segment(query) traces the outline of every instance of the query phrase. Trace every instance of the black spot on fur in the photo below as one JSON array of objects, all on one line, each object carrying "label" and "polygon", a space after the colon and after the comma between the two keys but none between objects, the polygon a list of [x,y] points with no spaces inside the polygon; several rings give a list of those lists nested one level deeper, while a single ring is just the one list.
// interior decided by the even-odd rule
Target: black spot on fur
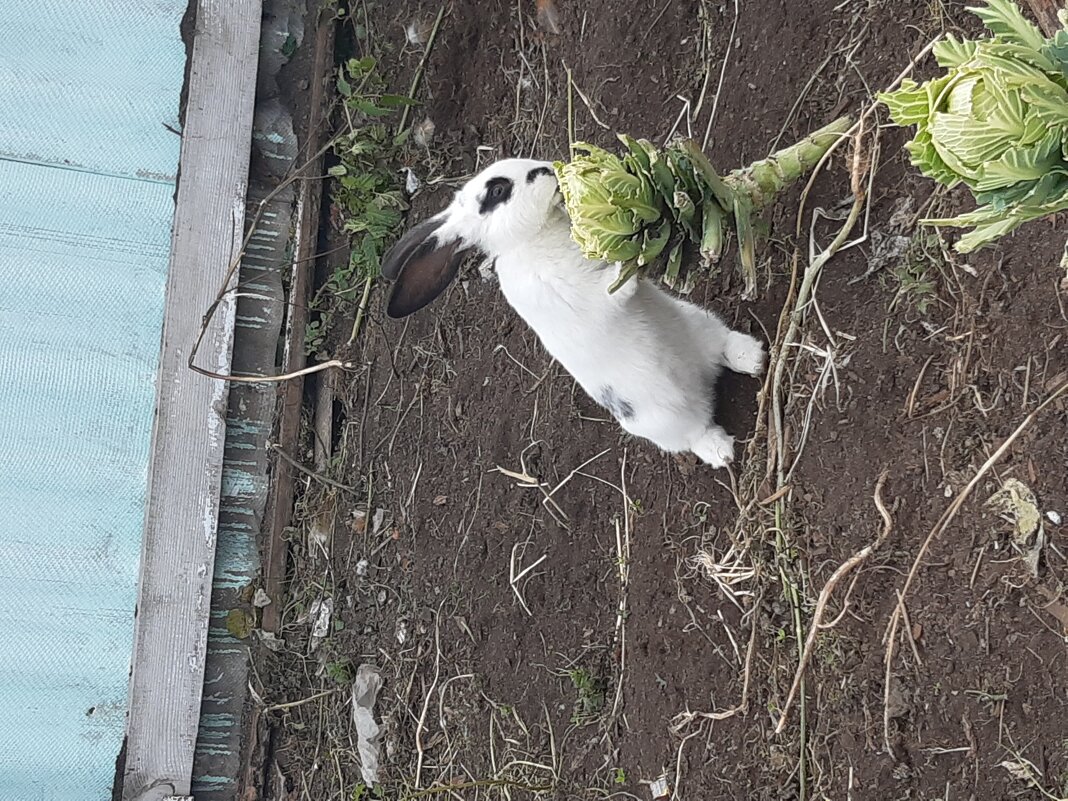
[{"label": "black spot on fur", "polygon": [[634,409],[631,403],[617,396],[615,390],[611,387],[606,387],[601,390],[597,399],[600,404],[605,408],[618,420],[628,420],[634,417]]},{"label": "black spot on fur", "polygon": [[513,183],[510,179],[503,177],[494,177],[487,182],[485,191],[480,202],[479,213],[483,215],[487,214],[510,199],[513,189]]},{"label": "black spot on fur", "polygon": [[551,168],[543,166],[532,169],[527,173],[526,179],[526,183],[529,184],[533,183],[539,175],[553,176],[553,172]]}]

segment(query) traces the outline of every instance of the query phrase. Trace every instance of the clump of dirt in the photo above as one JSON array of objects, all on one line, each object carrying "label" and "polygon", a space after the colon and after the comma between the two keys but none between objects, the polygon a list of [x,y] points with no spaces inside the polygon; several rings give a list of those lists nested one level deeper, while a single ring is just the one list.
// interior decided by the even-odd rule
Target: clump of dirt
[{"label": "clump of dirt", "polygon": [[[901,152],[905,131],[883,134],[864,242],[834,257],[820,279],[797,353],[787,353],[784,447],[797,458],[779,498],[745,497],[744,475],[764,472],[762,460],[719,473],[626,437],[548,356],[489,279],[472,268],[434,305],[402,323],[386,319],[378,290],[351,360],[362,366],[337,384],[344,418],[331,474],[345,489],[311,480],[301,502],[283,647],[265,654],[258,671],[267,703],[276,704],[276,797],[649,798],[660,780],[680,799],[1037,797],[1036,782],[1056,796],[1068,780],[1064,693],[1066,530],[1058,518],[1068,510],[1068,407],[1062,397],[1028,425],[928,549],[906,595],[898,595],[928,533],[1004,440],[1068,377],[1066,298],[1058,294],[1060,240],[1047,223],[1033,224],[998,248],[963,258],[914,223],[923,211],[958,200],[913,174]],[[964,17],[954,3],[770,0],[756,8],[696,0],[555,2],[559,33],[539,29],[534,4],[456,0],[427,58],[422,109],[435,133],[409,164],[426,187],[414,200],[413,221],[446,204],[448,187],[499,155],[565,155],[570,71],[576,136],[612,148],[614,130],[661,141],[674,130],[703,136],[714,108],[708,152],[716,166],[731,169],[868,102],[934,34]],[[737,327],[774,338],[790,284],[797,207],[800,186],[776,206],[763,256],[765,286],[757,303],[743,304],[730,259],[693,294]],[[387,680],[380,696],[383,795],[363,790],[348,704],[355,667],[374,662]],[[839,565],[877,538],[884,525],[873,495],[885,470],[882,498],[894,522],[888,540],[837,587],[782,735],[775,733],[820,590]],[[984,502],[1011,476],[1028,486],[1047,517],[1037,579],[1013,552],[1013,528]],[[424,53],[404,32],[435,17],[437,5],[408,0],[390,5],[373,32],[388,40],[403,91]],[[741,439],[757,432],[758,382],[730,375],[720,391],[725,426]],[[851,192],[844,158],[818,178],[808,206],[830,211]],[[870,273],[868,258],[889,235],[906,241]],[[900,607],[894,661],[886,667],[884,630]],[[313,648],[311,633],[327,597],[334,611]],[[748,540],[739,542],[739,503],[749,511]],[[763,459],[769,435],[762,425],[753,454]]]}]

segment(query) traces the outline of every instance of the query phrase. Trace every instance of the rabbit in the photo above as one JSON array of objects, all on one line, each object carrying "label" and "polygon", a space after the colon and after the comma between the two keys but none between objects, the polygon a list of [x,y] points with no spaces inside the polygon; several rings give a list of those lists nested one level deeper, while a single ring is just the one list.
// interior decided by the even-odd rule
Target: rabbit
[{"label": "rabbit", "polygon": [[382,276],[394,282],[386,311],[391,318],[401,318],[420,310],[446,290],[467,255],[476,250],[495,262],[500,287],[508,303],[534,331],[549,354],[563,366],[593,400],[610,412],[624,430],[671,453],[691,452],[713,468],[723,468],[733,459],[734,439],[714,421],[715,385],[722,368],[757,377],[766,361],[763,344],[753,336],[729,329],[717,315],[669,293],[651,281],[633,277],[614,293],[607,292],[622,267],[585,258],[570,235],[570,224],[551,162],[506,158],[489,166],[458,190],[448,208],[411,228],[382,258]]}]

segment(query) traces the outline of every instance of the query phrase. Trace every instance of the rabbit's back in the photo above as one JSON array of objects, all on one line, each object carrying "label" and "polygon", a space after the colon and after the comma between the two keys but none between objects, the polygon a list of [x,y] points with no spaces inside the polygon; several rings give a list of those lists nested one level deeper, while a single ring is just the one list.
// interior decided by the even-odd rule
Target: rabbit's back
[{"label": "rabbit's back", "polygon": [[544,347],[598,403],[607,408],[627,431],[682,450],[689,446],[693,431],[702,429],[712,421],[714,385],[720,369],[716,354],[722,347],[707,311],[667,294],[652,283],[640,280],[609,296],[607,289],[614,279],[614,271],[603,264],[582,260],[533,261],[517,253],[515,258],[499,258],[497,267],[502,289],[509,302],[538,335]]}]

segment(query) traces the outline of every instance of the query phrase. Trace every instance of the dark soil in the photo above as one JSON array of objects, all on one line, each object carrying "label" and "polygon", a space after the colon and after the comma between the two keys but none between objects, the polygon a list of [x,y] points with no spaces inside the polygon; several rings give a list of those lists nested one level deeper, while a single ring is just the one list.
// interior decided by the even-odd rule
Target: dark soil
[{"label": "dark soil", "polygon": [[[951,502],[1010,433],[1068,376],[1068,292],[1058,289],[1063,234],[1046,222],[1032,224],[994,250],[923,262],[929,293],[903,293],[892,263],[867,279],[871,241],[832,259],[818,287],[818,308],[836,340],[837,384],[818,397],[790,490],[779,547],[771,524],[750,544],[759,573],[737,607],[688,561],[703,547],[722,555],[739,518],[729,476],[626,437],[547,355],[492,282],[472,268],[435,304],[403,323],[387,319],[377,290],[359,346],[345,356],[364,366],[337,387],[343,409],[334,474],[353,494],[309,484],[294,537],[295,563],[284,653],[266,653],[259,671],[268,703],[294,702],[334,688],[339,692],[276,714],[277,798],[354,798],[360,778],[345,684],[357,664],[375,663],[386,680],[375,714],[386,722],[381,772],[386,798],[412,798],[417,786],[456,798],[651,798],[649,783],[663,775],[684,799],[899,799],[1040,798],[1021,762],[1055,798],[1068,792],[1067,618],[1064,597],[1068,528],[1049,522],[1037,579],[1014,557],[1010,528],[984,503],[1008,476],[1030,485],[1042,511],[1068,512],[1068,406],[1063,399],[1045,410],[1020,436],[929,551],[905,601],[911,627],[898,640],[893,664],[889,755],[883,738],[885,630],[920,544]],[[613,130],[663,141],[682,106],[676,94],[697,102],[707,67],[712,73],[695,136],[702,137],[734,21],[734,4],[691,0],[558,0],[560,34],[540,30],[530,2],[456,0],[428,60],[422,110],[437,126],[428,153],[413,149],[411,166],[421,178],[458,178],[504,154],[563,157],[567,146],[566,64],[605,130],[575,93],[576,137],[611,147]],[[867,102],[867,88],[885,87],[944,25],[972,26],[959,3],[767,0],[742,5],[707,152],[723,170],[764,156],[786,122],[783,144]],[[744,330],[774,335],[787,290],[799,191],[795,187],[768,217],[773,237],[763,250],[765,283],[757,303],[743,303],[731,253],[721,274],[699,283],[693,296]],[[854,579],[844,618],[821,635],[806,674],[804,727],[795,703],[783,735],[773,733],[799,659],[796,626],[782,576],[798,581],[802,630],[809,629],[815,599],[834,569],[876,538],[883,525],[872,496],[881,472],[894,523],[888,542],[836,589],[826,619],[837,616]],[[903,159],[904,131],[888,129],[874,182],[870,229],[883,233],[903,197],[921,211],[933,190]],[[407,0],[390,5],[375,31],[391,45],[398,88],[405,89],[422,52],[404,43],[404,26],[436,15],[437,3]],[[739,439],[754,433],[759,382],[730,375],[721,390],[721,418]],[[821,360],[793,354],[787,442],[795,453]],[[335,603],[334,632],[308,657],[308,607],[324,595]],[[830,207],[849,195],[849,176],[840,158],[818,181],[810,206]],[[678,715],[729,710],[740,702],[749,634],[755,631],[747,711],[722,720]],[[617,538],[630,540],[623,649],[617,625],[620,586]],[[417,221],[449,201],[445,188],[419,193],[411,215]],[[811,314],[806,342],[825,349],[827,336]],[[703,57],[701,13],[710,17],[707,57]],[[540,489],[497,470],[534,477]],[[537,563],[515,586],[509,575]]]}]

